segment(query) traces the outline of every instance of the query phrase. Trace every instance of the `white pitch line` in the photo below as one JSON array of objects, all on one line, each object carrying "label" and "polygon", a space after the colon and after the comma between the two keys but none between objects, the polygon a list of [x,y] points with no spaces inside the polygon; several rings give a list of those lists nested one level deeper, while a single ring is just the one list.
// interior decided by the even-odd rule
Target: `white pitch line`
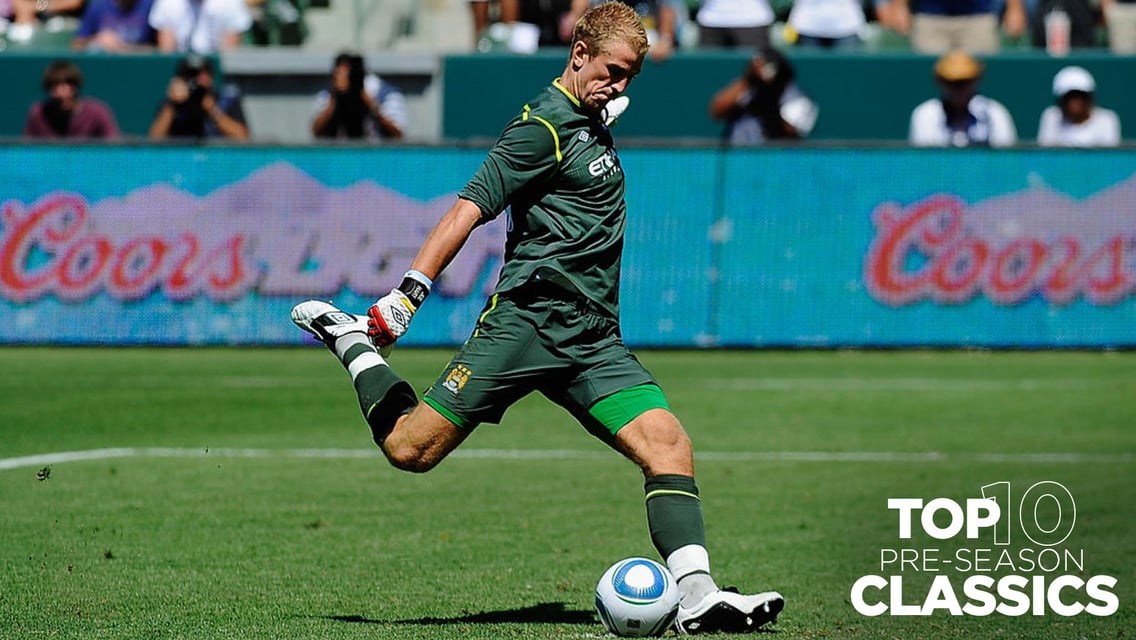
[{"label": "white pitch line", "polygon": [[[696,453],[697,459],[707,461],[746,462],[852,462],[885,463],[935,462],[1012,463],[1122,463],[1136,461],[1136,455],[1129,453],[1102,454],[1084,453],[957,453],[927,452],[838,452],[815,451],[727,452],[705,451]],[[50,453],[0,459],[0,471],[74,462],[128,458],[234,458],[379,459],[378,449],[320,449],[180,448],[128,447]],[[597,459],[615,456],[612,452],[575,450],[466,449],[456,451],[450,456],[455,458],[501,460],[564,460]]]}]

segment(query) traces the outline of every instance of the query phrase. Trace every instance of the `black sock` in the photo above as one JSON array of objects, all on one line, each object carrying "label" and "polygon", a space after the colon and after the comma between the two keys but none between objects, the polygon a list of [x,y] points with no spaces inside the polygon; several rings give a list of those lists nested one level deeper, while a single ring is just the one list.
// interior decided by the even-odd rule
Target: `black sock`
[{"label": "black sock", "polygon": [[388,365],[366,369],[355,377],[354,383],[362,411],[371,429],[374,441],[381,446],[400,416],[412,410],[418,403],[417,396],[410,384],[397,375]]}]

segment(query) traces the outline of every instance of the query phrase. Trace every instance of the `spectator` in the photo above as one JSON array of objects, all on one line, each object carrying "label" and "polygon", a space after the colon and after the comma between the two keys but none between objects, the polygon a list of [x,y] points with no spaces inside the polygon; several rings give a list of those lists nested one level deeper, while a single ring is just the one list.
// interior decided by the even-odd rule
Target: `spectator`
[{"label": "spectator", "polygon": [[154,0],[92,0],[83,15],[79,26],[72,40],[71,47],[76,50],[85,50],[108,53],[123,53],[152,50],[156,46],[157,38],[156,31],[149,24],[148,17]]},{"label": "spectator", "polygon": [[473,35],[475,44],[482,38],[489,26],[495,22],[491,4],[497,3],[497,10],[496,21],[508,24],[516,22],[517,18],[515,11],[519,8],[516,3],[504,2],[493,0],[468,0],[473,24]]},{"label": "spectator", "polygon": [[[1039,0],[1030,19],[1030,33],[1032,46],[1039,48],[1047,48],[1058,55],[1064,55],[1071,48],[1092,48],[1097,46],[1097,33],[1098,17],[1095,0]],[[1050,33],[1056,29],[1061,33]]]},{"label": "spectator", "polygon": [[31,39],[37,29],[50,26],[54,23],[72,21],[77,21],[83,12],[84,0],[9,0],[12,24],[8,28],[6,34],[7,38],[14,41],[26,41]]},{"label": "spectator", "polygon": [[475,45],[485,31],[493,21],[491,13],[491,4],[490,0],[468,0],[468,4],[473,27],[473,41]]},{"label": "spectator", "polygon": [[110,108],[99,100],[80,96],[83,80],[80,70],[74,63],[59,59],[46,68],[41,85],[48,96],[45,100],[34,103],[30,109],[24,126],[24,136],[36,138],[93,138],[116,139],[120,137],[120,132]]},{"label": "spectator", "polygon": [[316,138],[381,139],[398,139],[403,137],[407,119],[404,96],[397,88],[372,73],[367,73],[364,60],[360,55],[344,51],[336,57],[333,68],[330,89],[321,91],[317,97],[317,112],[311,124],[312,133]]},{"label": "spectator", "polygon": [[[916,0],[913,8],[908,0],[876,0],[877,17],[881,25],[904,35],[909,35],[912,48],[921,53],[940,55],[955,50],[962,50],[972,54],[993,53],[1000,49],[1001,39],[999,28],[999,3],[994,0]],[[1005,0],[1000,27],[1011,38],[1021,37],[1026,31],[1027,17],[1023,0]]]},{"label": "spectator", "polygon": [[1046,108],[1041,117],[1038,135],[1038,145],[1049,147],[1092,147],[1119,146],[1121,139],[1119,118],[1114,111],[1096,106],[1095,101],[1095,80],[1087,70],[1077,66],[1068,66],[1058,72],[1053,79],[1053,91],[1057,104]]},{"label": "spectator", "polygon": [[982,64],[963,51],[955,51],[940,57],[934,66],[934,76],[940,91],[940,97],[927,100],[913,110],[910,121],[909,138],[910,145],[925,147],[958,147],[975,146],[1006,147],[1016,144],[1017,137],[1015,125],[1007,109],[1000,103],[976,92],[983,70]]},{"label": "spectator", "polygon": [[241,41],[258,46],[299,46],[306,40],[309,32],[305,14],[309,0],[245,0],[245,5],[250,14],[251,26],[243,36]]},{"label": "spectator", "polygon": [[177,52],[208,55],[239,47],[244,33],[251,27],[252,19],[244,0],[155,0],[148,20],[157,33],[158,50],[168,53]]},{"label": "spectator", "polygon": [[866,22],[863,5],[859,0],[794,0],[789,14],[787,24],[787,39],[796,46],[803,47],[847,50],[857,48],[861,45],[860,33]]},{"label": "spectator", "polygon": [[769,0],[704,0],[700,5],[695,18],[699,31],[699,46],[703,48],[740,48],[761,50],[770,47],[769,29],[775,17]]},{"label": "spectator", "polygon": [[[676,44],[676,36],[677,14],[673,0],[619,0],[636,10],[642,21],[650,45],[649,56],[656,62],[662,62],[669,58],[674,52]],[[600,4],[607,0],[592,0],[591,4]]]},{"label": "spectator", "polygon": [[796,85],[794,68],[777,49],[767,48],[756,53],[747,64],[741,75],[714,95],[710,104],[710,114],[713,119],[727,122],[724,139],[733,145],[759,145],[768,140],[797,140],[806,137],[812,130],[818,114],[817,105]]},{"label": "spectator", "polygon": [[567,47],[571,39],[573,29],[577,21],[589,4],[589,0],[501,0],[501,12],[503,16],[516,16],[516,21],[523,24],[531,24],[536,26],[539,32],[538,47]]},{"label": "spectator", "polygon": [[1110,48],[1113,53],[1125,55],[1136,55],[1136,0],[1099,0],[1107,30],[1108,38]]},{"label": "spectator", "polygon": [[215,84],[213,63],[208,59],[192,53],[178,62],[175,73],[168,84],[166,97],[149,129],[149,138],[154,139],[177,138],[225,138],[237,140],[248,140],[249,133],[244,116],[240,90],[234,84],[226,84],[218,89]]}]

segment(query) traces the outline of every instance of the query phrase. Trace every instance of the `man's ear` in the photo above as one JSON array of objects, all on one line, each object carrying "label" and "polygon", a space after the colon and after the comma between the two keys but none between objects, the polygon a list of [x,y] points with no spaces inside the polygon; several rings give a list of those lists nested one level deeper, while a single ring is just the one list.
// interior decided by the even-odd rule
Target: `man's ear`
[{"label": "man's ear", "polygon": [[587,46],[583,41],[576,41],[572,46],[570,54],[570,62],[574,71],[578,71],[587,63],[591,56]]}]

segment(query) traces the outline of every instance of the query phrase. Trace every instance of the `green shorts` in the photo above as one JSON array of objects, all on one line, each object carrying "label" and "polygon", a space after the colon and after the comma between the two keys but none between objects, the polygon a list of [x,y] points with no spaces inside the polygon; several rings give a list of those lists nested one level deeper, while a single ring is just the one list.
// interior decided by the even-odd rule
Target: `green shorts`
[{"label": "green shorts", "polygon": [[501,294],[491,298],[473,333],[425,395],[424,401],[461,428],[471,429],[482,423],[498,423],[509,406],[535,390],[564,408],[595,436],[609,443],[620,427],[648,409],[669,407],[654,378],[623,344],[617,321],[596,311],[587,301]]}]

